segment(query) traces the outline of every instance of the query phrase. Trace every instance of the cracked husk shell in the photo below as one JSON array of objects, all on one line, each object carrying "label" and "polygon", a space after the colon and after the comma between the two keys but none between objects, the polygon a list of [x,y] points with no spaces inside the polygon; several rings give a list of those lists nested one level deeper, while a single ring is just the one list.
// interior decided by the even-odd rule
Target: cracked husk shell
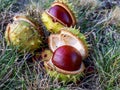
[{"label": "cracked husk shell", "polygon": [[13,23],[8,24],[5,32],[5,38],[8,45],[12,45],[17,47],[19,51],[25,51],[32,52],[39,48],[40,48],[40,46],[42,43],[42,30],[38,29],[36,25],[37,24],[32,23],[35,21],[32,22],[32,19],[30,19],[24,16],[16,16],[12,19],[14,19]]},{"label": "cracked husk shell", "polygon": [[49,46],[52,52],[53,51],[54,52],[57,48],[64,45],[68,45],[72,46],[78,50],[81,54],[83,59],[85,59],[88,55],[88,45],[85,39],[86,39],[84,35],[80,33],[78,29],[72,28],[64,28],[59,31],[62,31],[58,34],[51,34],[49,37]]}]

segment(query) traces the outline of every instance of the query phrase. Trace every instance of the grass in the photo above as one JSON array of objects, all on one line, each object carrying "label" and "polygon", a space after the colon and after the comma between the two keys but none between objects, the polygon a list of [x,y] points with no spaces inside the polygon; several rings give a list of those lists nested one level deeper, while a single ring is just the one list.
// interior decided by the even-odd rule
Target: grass
[{"label": "grass", "polygon": [[0,12],[4,11],[6,8],[6,10],[10,8],[12,4],[13,4],[17,1],[15,0],[10,0],[12,1],[6,0],[1,0],[0,3],[1,4],[0,7]]},{"label": "grass", "polygon": [[[16,0],[2,0],[4,1],[0,1],[1,6],[0,7],[0,17],[1,15],[0,22],[0,89],[5,90],[10,90],[21,89],[25,90],[30,89],[37,90],[35,89],[46,90],[78,90],[82,89],[95,90],[119,90],[120,88],[120,32],[120,27],[119,25],[120,21],[119,17],[115,17],[120,15],[118,14],[120,13],[115,13],[115,9],[116,5],[114,5],[109,8],[108,7],[102,0],[97,3],[98,2],[88,5],[86,0],[86,4],[80,4],[85,0],[77,0],[73,3],[72,0],[68,0],[74,4],[76,9],[78,13],[78,17],[77,28],[80,27],[81,32],[85,34],[87,36],[87,40],[88,42],[91,46],[89,52],[89,57],[84,61],[87,67],[92,66],[96,69],[95,70],[94,73],[89,74],[85,76],[85,77],[80,83],[76,84],[72,83],[65,85],[64,85],[56,80],[51,81],[51,79],[46,73],[42,65],[42,61],[32,63],[27,60],[32,57],[30,54],[21,54],[17,52],[16,48],[6,46],[6,43],[4,39],[4,33],[7,23],[11,22],[14,15],[15,14],[21,12],[21,8],[19,11],[15,11],[13,7],[17,6],[19,10],[19,4],[16,3]],[[27,4],[27,7],[29,7],[29,9],[39,10],[43,11],[43,7],[44,9],[48,8],[53,0],[43,0],[45,1],[40,0],[37,4],[31,0],[30,0],[30,4]],[[90,4],[92,0],[88,0]],[[25,8],[22,12],[26,12]],[[112,0],[110,0],[111,2],[112,5]]]},{"label": "grass", "polygon": [[104,90],[114,90],[112,89],[116,90],[116,88],[119,88],[119,83],[118,78],[119,80],[120,70],[119,72],[120,68],[119,66],[120,62],[120,46],[119,48],[120,43],[119,40],[114,41],[114,40],[110,32],[107,32],[107,36],[106,34],[103,39],[104,39],[104,43],[106,44],[103,44],[99,41],[101,41],[100,39],[101,35],[99,38],[98,36],[96,41],[98,45],[97,46],[95,50],[94,51],[95,53],[90,56],[94,58],[92,59],[96,62],[95,63],[99,76],[99,78],[102,80],[100,81],[102,86],[104,86]]}]

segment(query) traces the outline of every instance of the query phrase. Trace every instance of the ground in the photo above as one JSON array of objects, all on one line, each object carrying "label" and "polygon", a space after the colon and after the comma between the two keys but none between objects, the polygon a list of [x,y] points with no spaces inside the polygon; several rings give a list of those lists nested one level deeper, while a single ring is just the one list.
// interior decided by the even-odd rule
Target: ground
[{"label": "ground", "polygon": [[0,1],[0,90],[17,90],[15,89],[32,90],[120,90],[120,1],[118,0],[86,0],[88,1],[81,0],[77,0],[73,2],[73,0],[67,0],[72,3],[77,13],[77,23],[76,28],[80,27],[80,31],[84,34],[86,35],[88,43],[90,46],[88,59],[84,60],[84,62],[86,66],[85,77],[80,81],[76,83],[63,84],[57,80],[51,80],[51,79],[44,69],[42,63],[44,62],[40,61],[32,62],[30,60],[33,55],[27,53],[21,54],[16,51],[16,48],[7,46],[4,38],[4,34],[6,29],[7,24],[13,21],[12,18],[15,15],[21,13],[26,13],[29,11],[35,12],[41,14],[45,9],[49,7],[53,0],[20,0],[4,0]]}]

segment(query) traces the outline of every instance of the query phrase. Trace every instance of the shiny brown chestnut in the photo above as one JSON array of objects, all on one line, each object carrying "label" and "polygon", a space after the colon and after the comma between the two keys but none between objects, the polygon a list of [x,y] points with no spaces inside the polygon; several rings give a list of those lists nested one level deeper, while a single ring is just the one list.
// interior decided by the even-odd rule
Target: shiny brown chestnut
[{"label": "shiny brown chestnut", "polygon": [[50,15],[52,18],[54,22],[58,22],[65,26],[69,26],[67,27],[74,26],[76,24],[76,20],[74,15],[72,11],[67,7],[68,6],[63,3],[57,2],[56,2],[54,3],[53,3],[49,9],[49,10],[46,11],[48,15]]},{"label": "shiny brown chestnut", "polygon": [[68,45],[63,45],[65,46],[62,46],[56,49],[54,53],[53,52],[52,62],[55,66],[61,69],[69,71],[75,71],[79,69],[80,69],[82,61],[82,57],[78,50],[73,47]]}]

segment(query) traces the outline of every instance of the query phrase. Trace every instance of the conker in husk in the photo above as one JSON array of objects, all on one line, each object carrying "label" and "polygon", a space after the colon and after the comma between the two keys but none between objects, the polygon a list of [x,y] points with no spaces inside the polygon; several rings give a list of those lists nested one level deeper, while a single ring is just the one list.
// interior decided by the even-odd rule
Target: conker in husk
[{"label": "conker in husk", "polygon": [[7,45],[16,47],[19,52],[29,52],[31,53],[40,48],[41,48],[41,47],[43,43],[43,38],[44,34],[42,28],[41,26],[40,28],[40,25],[37,20],[32,17],[25,15],[17,15],[13,17],[13,22],[8,24],[6,28],[5,34],[5,38],[7,43]]},{"label": "conker in husk", "polygon": [[48,41],[49,47],[53,54],[49,60],[44,61],[44,65],[47,72],[53,79],[57,79],[65,83],[71,82],[75,82],[75,83],[83,77],[84,75],[85,66],[82,60],[84,60],[88,55],[88,45],[85,39],[86,39],[84,35],[80,33],[78,29],[72,28],[66,28],[68,27],[61,29],[59,33],[55,34],[51,34],[48,39]]},{"label": "conker in husk", "polygon": [[63,45],[65,46],[62,46],[58,48],[57,48],[53,54],[52,60],[53,64],[59,68],[64,69],[62,70],[73,71],[80,69],[81,64],[82,60],[82,57],[79,51],[73,47],[68,45]]},{"label": "conker in husk", "polygon": [[76,22],[76,16],[75,11],[73,7],[71,7],[71,3],[62,1],[63,2],[59,1],[55,1],[50,7],[49,9],[48,9],[44,12],[43,13],[41,19],[45,26],[46,26],[47,30],[53,33],[57,33],[59,32],[61,28],[66,27],[68,27],[75,26]]}]

